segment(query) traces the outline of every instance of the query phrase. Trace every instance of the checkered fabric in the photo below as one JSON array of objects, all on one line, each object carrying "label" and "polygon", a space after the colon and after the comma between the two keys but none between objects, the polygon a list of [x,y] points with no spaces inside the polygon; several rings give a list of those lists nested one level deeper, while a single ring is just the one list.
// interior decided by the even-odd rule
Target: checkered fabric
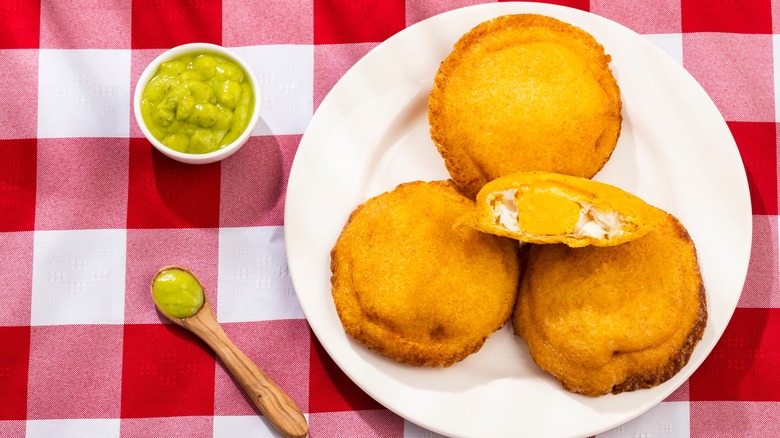
[{"label": "checkered fabric", "polygon": [[[227,334],[293,397],[308,417],[312,437],[438,437],[390,412],[357,388],[329,358],[308,327],[290,281],[284,249],[283,210],[289,169],[302,135],[319,103],[346,70],[377,44],[418,21],[480,0],[222,0],[0,1],[0,437],[275,436],[208,349],[186,331],[162,322],[149,299],[149,279],[160,266],[174,262],[198,272]],[[780,266],[778,254],[778,121],[780,117],[780,3],[776,0],[564,0],[554,2],[602,15],[644,35],[674,58],[700,82],[723,114],[737,142],[749,177],[753,212],[753,246],[747,281],[737,309],[722,339],[698,371],[668,399],[638,418],[602,435],[606,437],[780,437]],[[220,163],[195,167],[177,163],[156,152],[142,135],[132,114],[131,93],[146,64],[167,48],[197,40],[232,47],[251,64],[262,86],[261,123],[238,154]]]}]

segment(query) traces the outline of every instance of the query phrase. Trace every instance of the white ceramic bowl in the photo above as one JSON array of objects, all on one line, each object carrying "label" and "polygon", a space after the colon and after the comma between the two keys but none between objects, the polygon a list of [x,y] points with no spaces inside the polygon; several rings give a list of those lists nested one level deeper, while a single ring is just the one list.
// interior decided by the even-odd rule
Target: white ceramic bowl
[{"label": "white ceramic bowl", "polygon": [[[259,118],[259,109],[260,95],[257,77],[247,63],[233,52],[221,46],[207,43],[191,43],[175,47],[166,51],[154,59],[146,68],[141,75],[135,89],[133,103],[136,121],[145,136],[157,150],[169,157],[180,162],[191,164],[205,164],[219,161],[235,153],[249,138]],[[159,68],[160,64],[190,52],[212,52],[229,59],[241,66],[247,74],[251,82],[254,94],[255,103],[248,125],[242,134],[233,142],[215,151],[203,154],[183,153],[172,149],[164,145],[151,134],[142,116],[140,107],[143,92],[147,84]]]}]

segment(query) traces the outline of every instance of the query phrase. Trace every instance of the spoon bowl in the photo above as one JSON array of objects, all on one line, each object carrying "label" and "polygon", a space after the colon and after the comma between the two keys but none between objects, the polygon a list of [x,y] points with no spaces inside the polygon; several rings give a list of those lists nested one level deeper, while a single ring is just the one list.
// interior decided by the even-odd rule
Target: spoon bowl
[{"label": "spoon bowl", "polygon": [[202,303],[192,316],[181,318],[169,315],[154,298],[154,282],[164,271],[177,269],[192,275],[202,288],[202,284],[193,273],[186,269],[176,266],[168,266],[159,270],[152,279],[151,289],[153,301],[159,313],[175,324],[185,328],[205,342],[216,354],[227,369],[249,397],[257,408],[280,433],[286,437],[295,438],[305,437],[308,433],[307,421],[297,404],[271,379],[252,361],[231,342],[218,322],[211,307],[204,290]]}]

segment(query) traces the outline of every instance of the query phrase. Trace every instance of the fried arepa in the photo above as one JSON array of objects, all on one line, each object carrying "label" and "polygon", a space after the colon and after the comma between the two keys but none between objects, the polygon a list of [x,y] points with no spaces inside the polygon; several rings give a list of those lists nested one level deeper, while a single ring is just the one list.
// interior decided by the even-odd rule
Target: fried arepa
[{"label": "fried arepa", "polygon": [[509,321],[516,298],[519,278],[518,242],[463,227],[454,228],[456,219],[472,209],[475,203],[458,192],[451,182],[416,182],[400,184],[396,189],[368,200],[353,212],[331,252],[332,293],[337,312],[346,333],[370,349],[402,363],[419,366],[448,366],[479,350],[489,336]]},{"label": "fried arepa", "polygon": [[590,396],[629,391],[656,386],[671,378],[687,363],[694,348],[701,338],[707,321],[707,311],[705,293],[693,242],[685,229],[677,219],[668,214],[667,220],[642,238],[620,245],[608,247],[589,247],[574,249],[564,245],[532,245],[523,255],[526,263],[513,320],[515,331],[528,344],[532,358],[538,365],[558,379],[566,390]]},{"label": "fried arepa", "polygon": [[611,58],[591,35],[579,28],[550,17],[532,14],[503,16],[481,23],[458,40],[451,54],[440,64],[429,99],[429,120],[431,135],[451,176],[462,192],[473,198],[485,183],[498,177],[521,171],[545,171],[590,178],[598,172],[610,157],[619,137],[622,122],[620,90],[608,64]]},{"label": "fried arepa", "polygon": [[589,245],[610,246],[621,244],[642,237],[660,223],[666,220],[667,213],[648,204],[640,198],[611,185],[583,178],[544,172],[524,172],[501,177],[486,184],[478,194],[474,212],[461,219],[462,223],[481,231],[531,243],[563,243],[572,247],[580,247]]}]

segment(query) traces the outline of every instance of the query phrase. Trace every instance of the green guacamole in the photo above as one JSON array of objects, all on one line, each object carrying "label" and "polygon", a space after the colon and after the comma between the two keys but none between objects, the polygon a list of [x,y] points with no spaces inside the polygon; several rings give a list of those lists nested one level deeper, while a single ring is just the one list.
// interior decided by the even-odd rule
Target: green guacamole
[{"label": "green guacamole", "polygon": [[193,316],[200,308],[204,301],[204,293],[201,285],[193,275],[182,269],[172,268],[161,271],[155,278],[152,285],[152,296],[154,301],[161,310],[168,315],[177,318],[188,318]]},{"label": "green guacamole", "polygon": [[166,146],[176,151],[194,154],[201,154],[215,151],[235,141],[248,126],[255,104],[254,93],[249,76],[238,64],[226,58],[209,52],[187,54],[166,62],[162,63],[143,91],[141,103],[141,113],[144,121],[152,135]]}]

